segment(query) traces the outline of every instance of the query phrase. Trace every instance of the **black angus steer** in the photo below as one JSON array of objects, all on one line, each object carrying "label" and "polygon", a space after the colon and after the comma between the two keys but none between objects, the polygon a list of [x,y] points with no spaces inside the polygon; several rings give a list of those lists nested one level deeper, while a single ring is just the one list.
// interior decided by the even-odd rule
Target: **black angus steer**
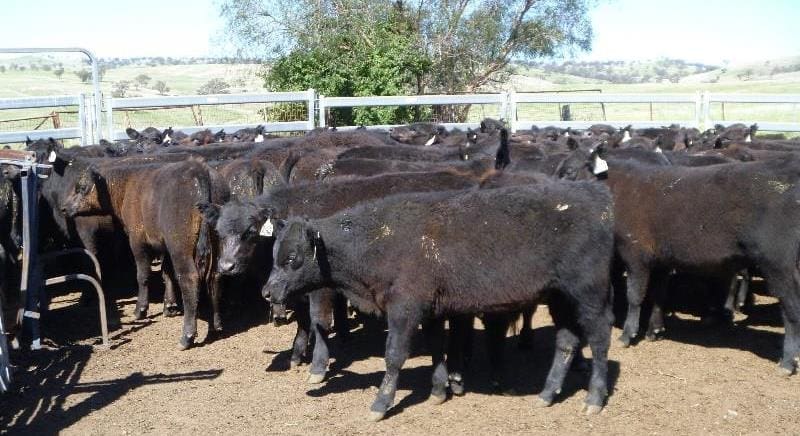
[{"label": "black angus steer", "polygon": [[[609,160],[606,182],[614,196],[616,250],[627,271],[628,311],[621,340],[626,346],[637,336],[639,329],[640,307],[646,295],[648,282],[673,270],[714,277],[731,276],[742,269],[758,267],[766,280],[771,294],[779,299],[785,326],[783,353],[780,363],[780,370],[789,375],[795,371],[797,357],[800,350],[800,224],[800,156],[787,155],[785,159],[777,160],[721,164],[699,167],[664,166],[660,167],[629,161]],[[564,165],[573,167],[572,178],[590,178],[591,174],[584,170],[593,168],[598,158],[597,154],[578,150]],[[663,330],[661,307],[663,287],[653,288],[654,309],[650,319],[648,336]]]},{"label": "black angus steer", "polygon": [[148,308],[148,280],[153,259],[163,258],[168,277],[180,288],[184,309],[183,333],[180,339],[180,348],[185,349],[192,345],[196,335],[197,307],[200,289],[207,289],[210,295],[214,313],[212,331],[221,329],[218,305],[217,285],[212,269],[215,236],[196,208],[199,202],[222,201],[227,193],[216,173],[201,161],[190,159],[183,162],[163,164],[159,163],[125,168],[115,167],[108,168],[85,165],[78,175],[70,193],[62,202],[62,213],[71,217],[87,215],[108,214],[114,217],[127,234],[136,265],[139,290],[135,314],[138,319],[145,318]]},{"label": "black angus steer", "polygon": [[612,318],[610,307],[609,270],[613,252],[613,218],[610,192],[600,184],[554,182],[538,185],[516,186],[497,189],[405,194],[367,202],[324,219],[308,221],[293,218],[280,227],[273,250],[274,266],[267,288],[270,299],[278,304],[294,296],[327,286],[342,291],[361,311],[386,314],[389,330],[385,352],[386,372],[369,416],[371,420],[381,420],[394,401],[400,370],[408,356],[411,338],[420,321],[427,324],[433,363],[431,402],[444,401],[448,373],[443,361],[444,318],[452,315],[511,311],[527,307],[547,296],[556,329],[556,353],[539,402],[549,406],[561,388],[566,372],[583,336],[587,338],[592,351],[593,365],[585,411],[595,414],[601,410],[607,394],[607,356]]}]

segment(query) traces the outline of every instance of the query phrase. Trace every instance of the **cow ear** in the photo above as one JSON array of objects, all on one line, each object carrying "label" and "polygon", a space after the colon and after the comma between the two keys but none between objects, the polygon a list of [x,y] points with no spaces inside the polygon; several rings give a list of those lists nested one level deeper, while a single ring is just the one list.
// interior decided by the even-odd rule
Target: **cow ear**
[{"label": "cow ear", "polygon": [[139,132],[136,130],[132,128],[126,128],[126,133],[130,139],[135,140],[139,138],[140,136]]},{"label": "cow ear", "polygon": [[570,151],[574,151],[578,149],[579,145],[578,141],[571,136],[569,136],[567,140],[567,146]]},{"label": "cow ear", "polygon": [[26,136],[26,142],[25,140],[26,147],[30,146],[34,141],[28,136]]},{"label": "cow ear", "polygon": [[197,209],[201,212],[203,218],[207,223],[213,227],[215,227],[220,216],[221,206],[208,202],[200,202],[196,204]]}]

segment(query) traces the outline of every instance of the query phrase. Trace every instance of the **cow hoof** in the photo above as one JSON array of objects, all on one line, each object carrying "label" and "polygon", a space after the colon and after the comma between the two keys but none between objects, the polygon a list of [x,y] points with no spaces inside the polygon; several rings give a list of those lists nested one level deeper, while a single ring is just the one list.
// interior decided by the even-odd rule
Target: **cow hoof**
[{"label": "cow hoof", "polygon": [[307,383],[310,384],[317,384],[322,383],[325,378],[325,373],[319,374],[310,373],[307,379]]},{"label": "cow hoof", "polygon": [[623,348],[628,348],[631,344],[631,340],[627,335],[623,334],[619,337],[619,340]]},{"label": "cow hoof", "polygon": [[446,395],[437,395],[431,394],[427,402],[430,405],[434,405],[434,406],[443,404],[446,400]]},{"label": "cow hoof", "polygon": [[301,365],[301,361],[297,360],[291,360],[290,363],[290,369],[296,369]]},{"label": "cow hoof", "polygon": [[450,389],[454,396],[463,396],[465,393],[465,389],[463,381],[457,381],[451,380],[450,383]]},{"label": "cow hoof", "polygon": [[372,411],[367,415],[367,420],[371,422],[376,422],[380,421],[384,418],[385,414],[385,412]]},{"label": "cow hoof", "polygon": [[546,408],[551,406],[553,401],[549,401],[541,397],[537,397],[537,398],[534,403],[535,407],[540,408]]},{"label": "cow hoof", "polygon": [[135,320],[144,320],[147,316],[147,311],[146,309],[144,310],[137,310],[135,313]]},{"label": "cow hoof", "polygon": [[175,317],[180,315],[181,313],[177,305],[170,305],[164,308],[164,316],[167,317]]},{"label": "cow hoof", "polygon": [[189,349],[193,344],[193,337],[185,337],[185,336],[180,339],[178,350],[183,351]]},{"label": "cow hoof", "polygon": [[587,416],[599,414],[602,410],[603,408],[602,406],[594,405],[584,404],[582,411]]},{"label": "cow hoof", "polygon": [[647,333],[645,337],[645,339],[649,342],[654,342],[660,340],[661,338],[658,334],[654,333]]},{"label": "cow hoof", "polygon": [[794,374],[794,370],[789,368],[779,367],[778,370],[778,375],[784,377],[789,377],[793,375]]}]

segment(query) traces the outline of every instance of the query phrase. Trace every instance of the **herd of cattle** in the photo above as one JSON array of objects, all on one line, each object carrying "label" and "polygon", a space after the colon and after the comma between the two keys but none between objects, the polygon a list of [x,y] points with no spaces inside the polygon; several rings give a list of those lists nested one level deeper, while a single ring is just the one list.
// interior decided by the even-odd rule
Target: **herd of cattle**
[{"label": "herd of cattle", "polygon": [[[689,294],[708,316],[741,309],[748,304],[747,282],[753,274],[764,278],[770,294],[779,299],[785,327],[781,372],[794,374],[800,343],[800,140],[756,138],[756,126],[718,126],[705,132],[679,126],[639,129],[595,125],[583,131],[549,127],[509,133],[502,123],[487,118],[478,130],[450,131],[432,123],[415,123],[385,132],[319,130],[291,138],[266,135],[261,127],[229,134],[204,131],[189,136],[172,130],[128,130],[129,140],[67,149],[52,139],[27,142],[39,162],[53,165],[52,175],[42,184],[40,240],[48,246],[82,246],[99,255],[106,279],[123,273],[120,258],[132,256],[138,290],[135,317],[146,318],[152,282],[164,280],[164,315],[184,315],[179,349],[191,347],[197,335],[198,302],[209,301],[209,334],[223,329],[223,301],[235,297],[231,283],[247,283],[246,289],[269,300],[273,317],[284,320],[288,309],[298,324],[291,357],[293,365],[311,355],[309,382],[321,384],[327,371],[331,331],[344,339],[349,331],[348,305],[362,314],[384,316],[388,330],[385,353],[386,372],[369,416],[381,420],[394,401],[400,370],[408,356],[412,337],[421,323],[433,361],[431,401],[443,402],[448,392],[464,394],[464,371],[471,357],[474,316],[483,318],[494,380],[501,380],[504,341],[508,328],[523,314],[522,344],[530,340],[530,317],[539,303],[548,305],[556,330],[554,358],[538,403],[546,407],[553,402],[575,357],[587,343],[591,350],[591,373],[585,412],[599,413],[607,397],[607,358],[614,312],[624,328],[620,341],[627,347],[639,336],[641,318],[647,339],[664,334],[664,314],[675,302],[674,279],[693,276],[705,291]],[[0,235],[5,308],[13,301],[13,278],[19,251],[19,176],[5,168],[0,179]]]}]

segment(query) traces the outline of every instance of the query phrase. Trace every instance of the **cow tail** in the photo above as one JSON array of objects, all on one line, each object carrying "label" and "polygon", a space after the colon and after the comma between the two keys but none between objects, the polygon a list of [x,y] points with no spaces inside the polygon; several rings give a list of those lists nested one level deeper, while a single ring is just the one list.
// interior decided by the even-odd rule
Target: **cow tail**
[{"label": "cow tail", "polygon": [[[207,285],[209,282],[213,261],[214,242],[211,228],[206,219],[201,219],[200,227],[195,254],[195,261],[198,272],[202,278],[204,278],[203,282]],[[212,202],[211,176],[208,166],[197,179],[199,191],[199,200],[208,202]]]},{"label": "cow tail", "polygon": [[510,158],[509,137],[507,129],[503,128],[500,132],[500,145],[498,149],[496,154],[495,165],[495,169],[499,170],[503,169],[510,164]]}]

